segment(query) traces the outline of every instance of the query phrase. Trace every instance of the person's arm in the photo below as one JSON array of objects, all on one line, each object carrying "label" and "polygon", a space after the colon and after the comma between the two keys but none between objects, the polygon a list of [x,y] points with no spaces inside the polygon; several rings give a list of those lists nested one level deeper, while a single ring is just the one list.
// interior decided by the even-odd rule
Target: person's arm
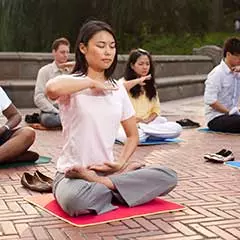
[{"label": "person's arm", "polygon": [[230,109],[228,109],[222,104],[218,101],[218,95],[221,91],[221,76],[216,72],[214,73],[212,73],[208,78],[205,83],[204,102],[212,108],[217,111],[223,113],[229,113]]},{"label": "person's arm", "polygon": [[58,113],[60,111],[50,102],[45,94],[45,90],[46,84],[49,79],[48,80],[48,75],[45,69],[43,68],[41,68],[38,73],[35,89],[34,96],[34,102],[35,104],[41,111],[48,112]]},{"label": "person's arm", "polygon": [[213,109],[219,112],[228,114],[230,110],[228,109],[218,101],[215,102],[209,105],[213,108]]},{"label": "person's arm", "polygon": [[124,146],[120,155],[118,159],[118,162],[122,163],[122,167],[125,163],[127,163],[130,158],[134,152],[138,144],[139,139],[138,132],[136,124],[136,120],[135,116],[134,116],[130,118],[121,122],[121,123],[126,134],[127,138],[124,144]]},{"label": "person's arm", "polygon": [[149,123],[156,119],[160,114],[160,102],[159,97],[157,91],[156,94],[156,98],[154,99],[152,99],[152,103],[153,105],[151,110],[151,114],[148,117],[148,118],[142,120],[142,122],[147,123]]},{"label": "person's arm", "polygon": [[20,114],[16,108],[13,104],[10,104],[8,108],[3,111],[3,115],[7,118],[7,122],[2,126],[0,128],[0,135],[1,135],[7,130],[13,129],[14,128],[20,123],[22,118]]},{"label": "person's arm", "polygon": [[58,99],[59,97],[72,94],[88,88],[95,88],[105,90],[117,90],[118,88],[119,87],[115,86],[109,84],[107,85],[101,82],[93,80],[87,77],[79,77],[68,75],[62,75],[48,81],[46,85],[46,93],[49,98],[53,100]]},{"label": "person's arm", "polygon": [[124,80],[123,84],[127,91],[130,91],[130,89],[139,84],[142,86],[146,84],[145,83],[144,81],[149,80],[151,79],[151,75],[147,75],[147,76],[142,77],[131,80],[128,81]]}]

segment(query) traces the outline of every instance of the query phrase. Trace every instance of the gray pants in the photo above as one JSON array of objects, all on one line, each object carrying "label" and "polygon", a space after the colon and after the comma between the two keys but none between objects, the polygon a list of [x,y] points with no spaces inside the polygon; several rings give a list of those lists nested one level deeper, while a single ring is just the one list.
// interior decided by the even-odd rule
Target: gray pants
[{"label": "gray pants", "polygon": [[87,212],[88,211],[93,211],[100,214],[110,211],[117,208],[116,206],[112,205],[112,200],[115,199],[118,201],[131,207],[143,204],[155,198],[155,197],[164,195],[171,191],[177,185],[177,174],[173,170],[157,165],[156,166],[146,167],[122,174],[108,176],[116,187],[114,192],[101,183],[90,182],[80,179],[73,179],[65,178],[63,173],[57,173],[53,185],[53,192],[55,197],[61,208],[71,216],[76,216]]},{"label": "gray pants", "polygon": [[41,125],[43,125],[45,127],[50,128],[61,127],[61,121],[59,116],[60,115],[56,113],[42,112],[40,114],[40,121]]}]

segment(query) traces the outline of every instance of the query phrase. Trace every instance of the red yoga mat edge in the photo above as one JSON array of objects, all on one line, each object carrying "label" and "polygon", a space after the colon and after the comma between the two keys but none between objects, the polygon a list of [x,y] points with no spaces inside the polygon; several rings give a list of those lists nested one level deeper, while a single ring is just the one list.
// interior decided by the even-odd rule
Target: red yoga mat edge
[{"label": "red yoga mat edge", "polygon": [[[34,201],[34,199],[38,199],[42,197],[43,197],[43,195],[27,196],[23,199],[30,203],[36,206],[54,216],[74,226],[80,227],[84,227],[97,225],[107,223],[129,219],[138,217],[143,216],[148,216],[157,214],[162,213],[180,211],[187,208],[177,203],[174,203],[175,204],[179,206],[179,208],[175,209],[171,209],[158,211],[154,212],[132,215],[131,216],[123,217],[96,222],[92,223],[82,224],[77,224],[65,218],[60,216],[52,211],[51,211],[46,208],[45,208],[47,204],[51,202],[54,198],[52,194],[44,194],[45,201],[44,202],[44,206]],[[162,200],[165,202],[173,203],[174,202],[168,202],[170,201]],[[114,210],[112,211],[116,211],[118,210]]]}]

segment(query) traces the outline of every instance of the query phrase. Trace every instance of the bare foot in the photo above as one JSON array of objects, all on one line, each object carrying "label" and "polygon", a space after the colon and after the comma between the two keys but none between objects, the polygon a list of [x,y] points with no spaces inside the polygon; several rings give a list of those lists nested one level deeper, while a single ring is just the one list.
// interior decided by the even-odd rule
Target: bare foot
[{"label": "bare foot", "polygon": [[65,172],[65,177],[68,178],[77,178],[85,180],[89,182],[95,182],[100,183],[112,190],[115,190],[115,187],[111,180],[107,177],[102,176],[98,176],[94,170],[87,169],[80,166],[76,166],[69,169]]},{"label": "bare foot", "polygon": [[90,182],[95,182],[97,177],[98,177],[98,176],[95,171],[87,169],[88,168],[84,168],[80,166],[78,167],[74,166],[76,167],[73,167],[69,169],[65,172],[65,177],[70,178],[76,178],[83,179]]},{"label": "bare foot", "polygon": [[125,173],[131,171],[133,171],[140,168],[144,167],[145,165],[146,164],[135,161],[131,161],[133,162],[129,162],[123,170],[120,170],[119,173]]}]

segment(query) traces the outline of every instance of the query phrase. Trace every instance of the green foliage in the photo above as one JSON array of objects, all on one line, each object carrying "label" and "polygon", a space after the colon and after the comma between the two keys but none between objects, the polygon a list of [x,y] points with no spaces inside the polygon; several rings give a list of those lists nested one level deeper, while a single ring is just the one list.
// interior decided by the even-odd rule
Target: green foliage
[{"label": "green foliage", "polygon": [[193,47],[194,48],[198,48],[205,45],[216,45],[220,47],[222,47],[224,42],[227,38],[232,36],[236,36],[240,37],[240,33],[236,33],[232,32],[233,33],[223,32],[214,32],[212,33],[207,33],[203,35],[199,35],[187,33],[184,34],[179,36],[172,34],[168,34],[160,36],[150,36],[149,34],[149,40],[142,45],[141,47],[148,50],[153,53],[156,54],[171,55],[192,54]]},{"label": "green foliage", "polygon": [[[154,53],[169,54],[179,54],[190,53],[193,47],[199,47],[207,43],[221,45],[223,41],[222,39],[228,35],[223,33],[209,34],[209,26],[212,26],[212,16],[216,12],[214,7],[218,6],[220,9],[224,9],[224,24],[222,27],[223,31],[233,30],[233,19],[239,12],[235,6],[240,6],[239,0],[200,0],[202,1],[191,0],[84,0],[0,0],[0,51],[14,51],[49,52],[52,41],[56,38],[63,36],[67,37],[71,42],[73,50],[79,27],[88,19],[97,19],[106,21],[112,25],[115,30],[117,36],[120,53],[127,53],[131,48],[144,47]],[[220,12],[215,15],[220,16]]]}]

